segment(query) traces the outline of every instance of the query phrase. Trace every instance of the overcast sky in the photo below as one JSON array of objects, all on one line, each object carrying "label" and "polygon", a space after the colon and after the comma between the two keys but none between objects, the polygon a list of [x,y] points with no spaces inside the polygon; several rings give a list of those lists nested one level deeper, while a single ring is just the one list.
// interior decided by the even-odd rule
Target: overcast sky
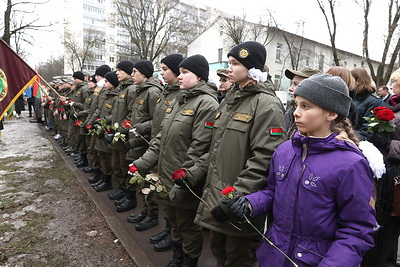
[{"label": "overcast sky", "polygon": [[[252,19],[256,22],[260,16],[266,16],[268,10],[270,10],[281,28],[294,33],[296,32],[298,21],[304,21],[304,37],[312,39],[330,45],[328,32],[325,20],[316,0],[281,0],[277,1],[269,0],[264,1],[256,0],[191,0],[198,2],[238,15],[246,14],[246,19]],[[337,48],[362,55],[363,12],[361,7],[355,4],[354,0],[337,0],[337,9],[336,13],[337,27]],[[383,41],[383,35],[386,30],[386,26],[387,0],[379,0],[372,3],[369,17],[370,25],[370,48],[376,51],[371,51],[374,59],[380,59]]]},{"label": "overcast sky", "polygon": [[[246,19],[256,22],[262,17],[266,17],[267,9],[271,11],[277,22],[282,29],[295,33],[297,28],[296,22],[300,21],[304,21],[304,37],[311,39],[330,45],[327,27],[323,16],[319,8],[316,0],[278,0],[280,1],[268,0],[264,1],[260,0],[183,0],[187,2],[193,1],[208,5],[239,16],[246,13]],[[353,0],[337,0],[340,5],[337,9],[337,47],[341,49],[361,55],[362,50],[363,13],[361,8],[355,4]],[[32,67],[52,56],[56,56],[61,53],[60,32],[62,27],[60,22],[53,27],[53,32],[36,33],[37,38],[35,47],[29,49],[31,55],[27,60]],[[370,49],[374,59],[379,59],[382,52],[383,35],[386,30],[386,0],[374,1],[371,7],[370,22]],[[37,10],[37,14],[53,21],[57,21],[60,17],[61,12],[62,0],[52,0],[46,4],[46,8],[41,8]]]}]

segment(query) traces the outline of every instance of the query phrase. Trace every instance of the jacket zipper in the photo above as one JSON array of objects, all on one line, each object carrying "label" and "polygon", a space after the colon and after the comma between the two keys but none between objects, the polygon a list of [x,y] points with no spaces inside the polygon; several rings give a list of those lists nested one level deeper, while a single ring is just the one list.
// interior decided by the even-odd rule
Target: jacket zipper
[{"label": "jacket zipper", "polygon": [[[293,223],[293,230],[295,230],[295,233],[301,236],[301,232],[299,226],[297,222],[298,212],[298,196],[300,184],[302,180],[302,176],[303,176],[305,170],[305,166],[304,162],[307,156],[307,145],[305,144],[304,143],[302,147],[303,149],[302,154],[301,159],[302,157],[302,170],[299,179],[297,183],[296,196],[296,200],[294,210]],[[294,249],[297,245],[298,240],[297,240],[293,247],[291,248],[293,252],[294,250]]]}]

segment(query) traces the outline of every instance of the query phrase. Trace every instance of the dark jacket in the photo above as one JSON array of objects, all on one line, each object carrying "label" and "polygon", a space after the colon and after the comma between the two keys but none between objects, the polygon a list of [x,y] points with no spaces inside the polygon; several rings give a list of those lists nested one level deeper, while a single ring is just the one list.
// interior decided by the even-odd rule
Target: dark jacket
[{"label": "dark jacket", "polygon": [[365,140],[369,134],[367,133],[368,127],[368,122],[362,117],[371,117],[371,118],[375,115],[371,112],[373,108],[380,106],[384,106],[383,100],[379,98],[371,93],[367,92],[361,94],[357,94],[353,91],[350,91],[350,95],[352,98],[356,106],[356,120],[355,129],[357,133],[360,140]]}]

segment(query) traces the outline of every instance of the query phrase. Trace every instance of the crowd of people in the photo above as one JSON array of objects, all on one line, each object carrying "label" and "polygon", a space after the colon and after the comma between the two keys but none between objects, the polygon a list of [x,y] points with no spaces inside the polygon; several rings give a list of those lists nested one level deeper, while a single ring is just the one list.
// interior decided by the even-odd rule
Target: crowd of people
[{"label": "crowd of people", "polygon": [[[203,247],[203,230],[209,229],[210,247],[218,266],[251,266],[257,261],[260,266],[380,266],[395,264],[400,226],[399,217],[392,211],[395,183],[394,178],[399,176],[400,156],[392,151],[400,151],[400,68],[391,75],[392,96],[384,85],[377,90],[368,72],[363,68],[332,67],[324,73],[317,69],[285,70],[285,76],[292,81],[290,88],[291,103],[286,110],[276,95],[274,87],[265,70],[266,48],[258,42],[248,41],[232,47],[228,54],[228,68],[216,71],[220,81],[219,88],[209,82],[209,65],[204,56],[198,54],[185,58],[179,54],[170,54],[160,60],[162,81],[155,77],[153,63],[145,59],[134,63],[125,59],[118,63],[114,71],[107,65],[99,66],[92,77],[80,71],[73,73],[73,79],[59,79],[52,82],[52,89],[43,104],[43,110],[46,126],[56,133],[54,137],[65,151],[74,158],[76,166],[92,174],[87,180],[97,192],[108,191],[109,199],[115,201],[116,212],[130,211],[138,205],[137,197],[141,197],[143,205],[140,212],[127,217],[137,231],[144,231],[159,224],[159,208],[163,209],[165,230],[149,238],[156,251],[173,250],[173,256],[167,266],[197,266]],[[377,107],[386,107],[394,113],[395,132],[372,132],[366,118],[373,118]],[[371,161],[359,147],[360,142],[369,142],[379,149],[386,166],[386,173],[380,178],[370,169]]]}]

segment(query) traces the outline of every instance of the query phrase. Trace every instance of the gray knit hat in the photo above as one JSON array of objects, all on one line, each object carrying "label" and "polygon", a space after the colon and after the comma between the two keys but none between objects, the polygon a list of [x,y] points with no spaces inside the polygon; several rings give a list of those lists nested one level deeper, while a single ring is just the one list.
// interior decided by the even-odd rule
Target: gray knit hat
[{"label": "gray knit hat", "polygon": [[316,74],[300,82],[300,83],[296,88],[294,92],[294,96],[300,96],[305,98],[323,108],[327,110],[332,111],[346,117],[348,116],[351,103],[351,99],[349,96],[349,91],[347,86],[341,78],[337,76],[333,76],[325,74]]}]

